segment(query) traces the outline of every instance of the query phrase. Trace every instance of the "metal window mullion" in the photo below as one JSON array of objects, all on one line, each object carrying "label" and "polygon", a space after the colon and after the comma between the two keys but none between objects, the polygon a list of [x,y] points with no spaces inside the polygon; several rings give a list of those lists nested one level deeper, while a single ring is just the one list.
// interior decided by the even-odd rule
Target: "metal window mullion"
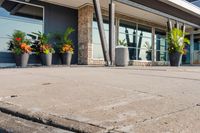
[{"label": "metal window mullion", "polygon": [[139,60],[138,49],[139,51],[138,46],[138,24],[136,24],[136,60]]},{"label": "metal window mullion", "polygon": [[155,29],[156,28],[152,27],[152,60],[153,62],[156,61],[156,46],[155,43],[156,45],[155,40]]}]

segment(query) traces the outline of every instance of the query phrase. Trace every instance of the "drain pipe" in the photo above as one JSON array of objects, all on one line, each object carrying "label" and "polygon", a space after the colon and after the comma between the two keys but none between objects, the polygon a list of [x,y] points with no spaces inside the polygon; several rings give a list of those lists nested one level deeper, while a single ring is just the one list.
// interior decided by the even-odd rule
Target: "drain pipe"
[{"label": "drain pipe", "polygon": [[109,54],[107,48],[108,47],[106,37],[104,28],[103,23],[103,19],[101,11],[100,3],[99,0],[93,0],[93,3],[94,7],[97,20],[98,27],[100,36],[101,43],[104,57],[105,63],[106,61],[106,66],[110,66],[110,61]]}]

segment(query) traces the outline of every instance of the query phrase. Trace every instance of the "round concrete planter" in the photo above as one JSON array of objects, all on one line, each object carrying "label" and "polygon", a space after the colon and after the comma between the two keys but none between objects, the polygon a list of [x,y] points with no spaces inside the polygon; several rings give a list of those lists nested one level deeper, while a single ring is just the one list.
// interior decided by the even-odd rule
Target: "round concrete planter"
[{"label": "round concrete planter", "polygon": [[120,46],[118,47],[116,47],[115,50],[115,62],[116,66],[120,66],[124,67],[129,65],[129,52],[128,47]]},{"label": "round concrete planter", "polygon": [[22,53],[24,54],[16,55],[15,53],[15,56],[16,66],[25,67],[27,67],[28,62],[29,58],[29,54],[27,53]]},{"label": "round concrete planter", "polygon": [[71,65],[72,53],[70,52],[66,52],[68,53],[63,53],[61,56],[63,66],[64,65],[70,66]]},{"label": "round concrete planter", "polygon": [[182,56],[183,55],[178,52],[173,53],[169,54],[170,64],[172,66],[177,66],[177,67],[181,65]]},{"label": "round concrete planter", "polygon": [[42,53],[40,54],[41,60],[42,65],[49,66],[53,65],[52,64],[52,53],[46,54]]}]

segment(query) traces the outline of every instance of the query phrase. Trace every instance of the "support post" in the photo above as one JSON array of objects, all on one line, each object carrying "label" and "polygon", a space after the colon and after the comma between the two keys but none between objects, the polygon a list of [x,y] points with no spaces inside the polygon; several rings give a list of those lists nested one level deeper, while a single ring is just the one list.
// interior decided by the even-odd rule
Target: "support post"
[{"label": "support post", "polygon": [[177,20],[176,23],[174,27],[178,29],[180,29],[179,22]]},{"label": "support post", "polygon": [[168,32],[170,32],[173,28],[172,23],[173,22],[169,19],[167,23]]},{"label": "support post", "polygon": [[155,63],[156,61],[156,55],[157,57],[156,52],[156,45],[155,41],[156,43],[155,33],[155,29],[153,26],[152,31],[152,62]]},{"label": "support post", "polygon": [[194,37],[193,30],[190,36],[190,44],[191,42],[190,47],[190,64],[193,65],[194,61]]},{"label": "support post", "polygon": [[115,60],[114,54],[115,55],[114,53],[115,49],[115,3],[114,5],[113,0],[111,0],[109,6],[109,49],[110,61],[112,62],[110,62],[113,67]]},{"label": "support post", "polygon": [[186,27],[184,23],[181,27],[181,29],[183,32],[184,34],[186,30]]},{"label": "support post", "polygon": [[93,0],[94,7],[97,20],[98,27],[100,36],[101,43],[103,52],[104,58],[105,61],[107,66],[111,65],[110,64],[110,60],[109,55],[107,48],[108,45],[107,44],[105,32],[103,24],[103,20],[101,10],[100,4],[99,0]]}]

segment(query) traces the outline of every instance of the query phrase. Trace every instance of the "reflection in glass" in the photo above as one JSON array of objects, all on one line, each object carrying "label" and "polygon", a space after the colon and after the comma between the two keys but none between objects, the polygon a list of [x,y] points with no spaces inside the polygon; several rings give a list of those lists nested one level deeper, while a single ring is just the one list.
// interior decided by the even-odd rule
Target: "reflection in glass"
[{"label": "reflection in glass", "polygon": [[156,54],[157,57],[156,58],[157,61],[167,61],[167,52],[163,51],[157,51]]},{"label": "reflection in glass", "polygon": [[142,25],[138,25],[138,36],[149,37],[147,38],[152,38],[152,34],[151,27],[146,26]]},{"label": "reflection in glass", "polygon": [[[92,49],[93,54],[93,58],[96,59],[103,59],[103,55],[101,43],[100,38],[98,27],[96,19],[94,18],[93,22],[92,31],[92,41],[93,47],[92,45],[93,51]],[[107,42],[108,45],[109,33],[109,27],[108,20],[104,20],[104,26]]]},{"label": "reflection in glass", "polygon": [[9,35],[12,35],[13,31],[16,30],[20,30],[27,33],[42,31],[43,31],[43,8],[38,7],[30,5],[20,3],[12,1],[7,0],[2,3],[0,7],[0,30],[1,28],[0,37],[0,51],[3,52],[8,52],[8,47],[7,43],[9,42]]},{"label": "reflection in glass", "polygon": [[133,23],[125,21],[121,20],[123,21],[120,21],[119,32],[119,38],[117,39],[121,40],[125,40],[125,41],[127,44],[129,48],[129,56],[130,60],[136,60],[136,55],[137,39],[136,32],[137,34],[137,30],[136,26],[137,27],[135,23]]},{"label": "reflection in glass", "polygon": [[151,28],[146,26],[140,25],[138,25],[138,40],[137,38],[138,42],[138,60],[152,60],[152,35]]},{"label": "reflection in glass", "polygon": [[150,49],[138,49],[139,57],[138,55],[138,60],[142,60],[151,61],[152,59],[152,50]]},{"label": "reflection in glass", "polygon": [[166,32],[158,29],[156,29],[155,39],[156,49],[156,61],[167,61],[167,55],[168,57],[167,50],[167,45],[166,36]]}]

